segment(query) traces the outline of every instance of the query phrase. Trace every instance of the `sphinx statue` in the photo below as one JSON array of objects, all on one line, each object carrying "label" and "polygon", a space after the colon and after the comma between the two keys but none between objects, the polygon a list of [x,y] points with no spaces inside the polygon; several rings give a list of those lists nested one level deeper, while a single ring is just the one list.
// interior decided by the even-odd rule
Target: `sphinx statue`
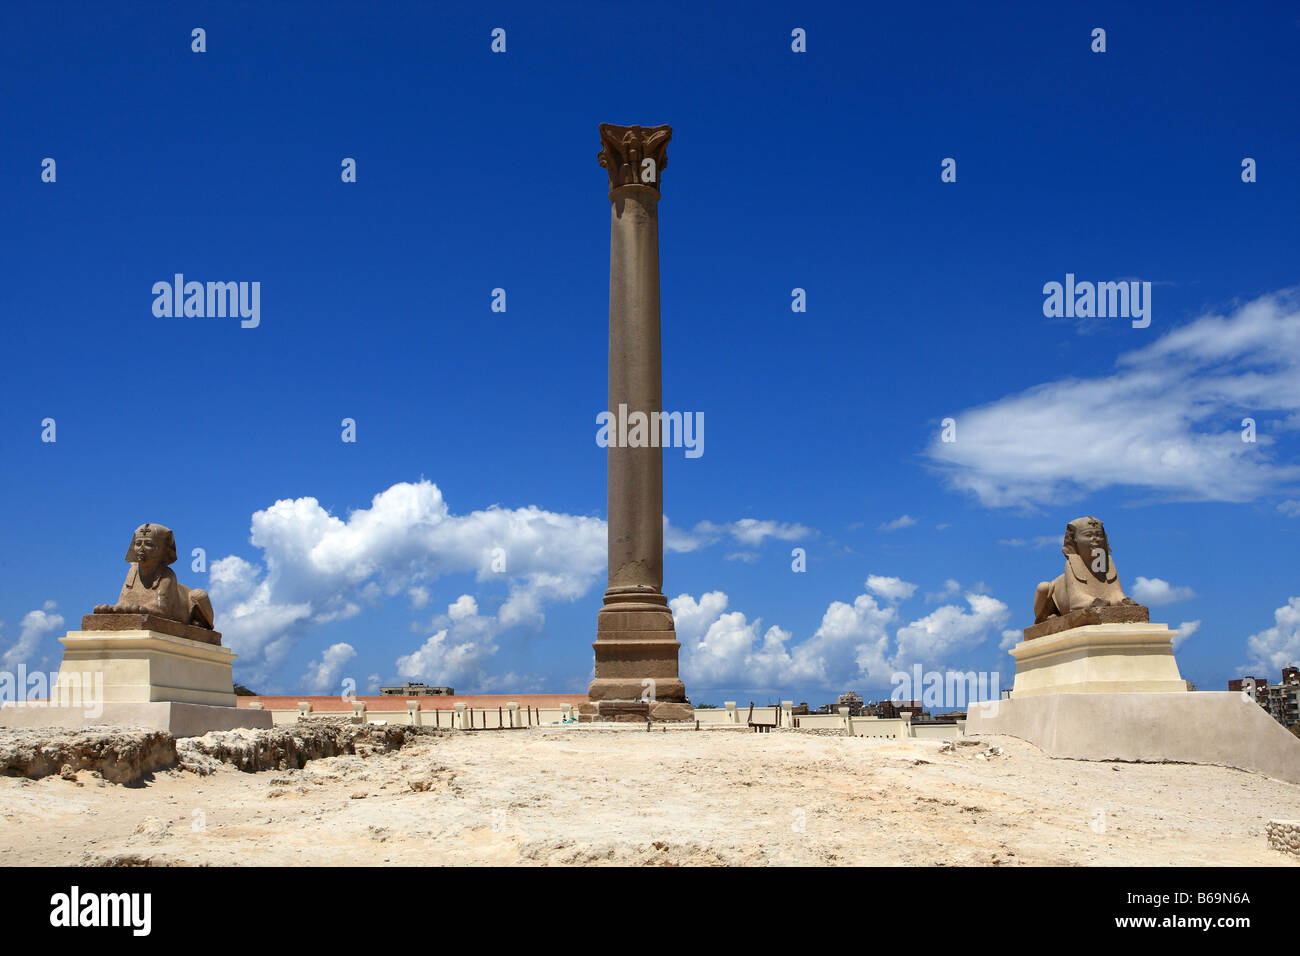
[{"label": "sphinx statue", "polygon": [[124,558],[130,565],[118,602],[112,605],[101,604],[94,608],[94,614],[143,614],[209,630],[214,629],[214,614],[206,591],[181,585],[170,566],[178,559],[173,532],[165,526],[146,523],[136,529]]},{"label": "sphinx statue", "polygon": [[1066,559],[1065,572],[1053,581],[1038,583],[1034,600],[1035,624],[1082,609],[1126,605],[1138,607],[1137,602],[1124,594],[1111,554],[1107,536],[1102,522],[1094,517],[1080,517],[1068,523],[1064,537],[1062,551]]}]

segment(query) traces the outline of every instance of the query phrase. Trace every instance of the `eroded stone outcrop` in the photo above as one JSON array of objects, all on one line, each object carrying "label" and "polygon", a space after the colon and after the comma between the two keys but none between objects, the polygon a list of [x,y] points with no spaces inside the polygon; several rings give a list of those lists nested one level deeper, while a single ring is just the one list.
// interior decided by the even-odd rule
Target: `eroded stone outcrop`
[{"label": "eroded stone outcrop", "polygon": [[132,783],[147,774],[173,766],[177,763],[176,739],[164,732],[124,728],[105,727],[90,730],[30,729],[0,729],[0,775],[35,778],[56,774],[74,778],[79,770],[97,771],[107,782]]},{"label": "eroded stone outcrop", "polygon": [[242,729],[209,733],[203,736],[177,739],[165,732],[111,727],[77,730],[0,728],[0,774],[35,779],[57,774],[74,782],[79,771],[94,771],[111,783],[130,784],[156,771],[175,767],[206,776],[225,764],[246,772],[299,769],[311,760],[347,754],[364,756],[396,750],[414,736],[443,736],[438,729],[397,725],[359,724],[347,720],[315,719],[268,729]]},{"label": "eroded stone outcrop", "polygon": [[184,738],[177,743],[178,758],[182,769],[202,774],[210,773],[223,763],[247,772],[300,769],[310,760],[347,754],[356,754],[363,757],[398,749],[409,739],[418,735],[442,735],[437,729],[401,725],[359,724],[346,720],[315,719],[264,730],[240,729],[208,733],[201,737]]}]

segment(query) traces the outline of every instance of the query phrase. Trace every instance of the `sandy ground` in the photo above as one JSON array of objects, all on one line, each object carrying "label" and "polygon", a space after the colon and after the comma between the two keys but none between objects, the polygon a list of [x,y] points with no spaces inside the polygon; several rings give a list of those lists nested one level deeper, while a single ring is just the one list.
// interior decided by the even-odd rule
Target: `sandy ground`
[{"label": "sandy ground", "polygon": [[1263,832],[1267,819],[1300,817],[1300,787],[1239,771],[1193,765],[1148,765],[1052,760],[1024,741],[1004,737],[946,750],[938,740],[876,741],[787,731],[761,735],[731,730],[647,732],[628,729],[561,728],[424,737],[391,754],[314,760],[301,770],[249,774],[225,767],[210,776],[167,770],[134,787],[103,783],[87,770],[72,780],[0,778],[0,865],[59,864],[623,864],[1256,865],[1297,866],[1300,860],[1268,849]]}]

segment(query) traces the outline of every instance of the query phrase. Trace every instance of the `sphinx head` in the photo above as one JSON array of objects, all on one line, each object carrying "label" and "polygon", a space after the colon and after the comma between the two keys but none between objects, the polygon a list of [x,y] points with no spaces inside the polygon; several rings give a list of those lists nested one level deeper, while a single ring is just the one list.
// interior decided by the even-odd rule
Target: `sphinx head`
[{"label": "sphinx head", "polygon": [[1109,565],[1110,548],[1105,530],[1101,521],[1093,517],[1085,516],[1069,522],[1063,540],[1063,553],[1067,558],[1072,554],[1076,554],[1090,567],[1095,563],[1097,549],[1105,553],[1106,559],[1104,567]]},{"label": "sphinx head", "polygon": [[177,560],[177,555],[173,532],[165,526],[146,523],[137,528],[134,532],[124,560],[129,563],[137,563],[146,567],[162,567],[169,566]]}]

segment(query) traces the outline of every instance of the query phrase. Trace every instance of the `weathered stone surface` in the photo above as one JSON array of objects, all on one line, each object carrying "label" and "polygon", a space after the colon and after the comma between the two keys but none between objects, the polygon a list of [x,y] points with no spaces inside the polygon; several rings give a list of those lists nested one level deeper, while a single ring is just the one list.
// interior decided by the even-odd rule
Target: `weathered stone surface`
[{"label": "weathered stone surface", "polygon": [[237,730],[213,732],[200,737],[185,738],[177,743],[176,750],[180,765],[183,769],[206,775],[224,763],[246,772],[299,769],[311,760],[346,754],[368,755],[397,749],[414,736],[444,736],[438,729],[407,725],[354,724],[348,718],[335,719],[313,718],[266,730]]},{"label": "weathered stone surface", "polygon": [[160,617],[153,614],[105,613],[85,614],[82,618],[82,631],[95,631],[149,630],[167,635],[221,646],[221,634],[212,629],[186,624]]},{"label": "weathered stone surface", "polygon": [[1268,845],[1279,852],[1300,856],[1300,820],[1272,820],[1267,823],[1266,830]]},{"label": "weathered stone surface", "polygon": [[650,719],[656,722],[693,722],[695,718],[693,707],[688,703],[662,702],[651,703],[649,715]]},{"label": "weathered stone surface", "polygon": [[596,702],[597,719],[604,721],[637,721],[644,722],[649,718],[651,705],[647,701],[633,700],[603,700]]},{"label": "weathered stone surface", "polygon": [[0,729],[0,774],[35,779],[56,774],[74,778],[78,771],[87,770],[99,773],[106,781],[114,783],[132,783],[147,774],[173,766],[177,761],[176,740],[165,732],[115,728],[105,728],[85,731],[64,731],[56,729]]},{"label": "weathered stone surface", "polygon": [[151,773],[173,767],[207,776],[224,763],[245,771],[300,769],[309,760],[345,754],[368,755],[396,750],[415,736],[446,736],[439,729],[401,725],[352,724],[346,720],[314,719],[271,729],[223,731],[179,740],[164,732],[110,727],[70,731],[54,729],[0,729],[0,775],[25,777],[35,779],[56,774],[73,781],[80,770],[97,771],[108,783],[131,784]]},{"label": "weathered stone surface", "polygon": [[1098,624],[1123,623],[1149,623],[1149,609],[1145,606],[1133,604],[1080,609],[1061,616],[1051,617],[1041,623],[1024,628],[1024,639],[1029,640],[1054,634],[1077,627]]},{"label": "weathered stone surface", "polygon": [[[675,638],[673,618],[663,591],[663,525],[662,448],[657,440],[644,446],[614,439],[607,448],[608,580],[594,645],[596,671],[588,692],[592,701],[635,700],[647,691],[658,700],[685,703],[685,690],[678,673],[679,645]],[[599,161],[609,174],[611,212],[608,409],[611,415],[626,411],[653,421],[662,410],[662,391],[658,209],[661,175],[667,164],[666,147],[673,133],[669,126],[645,127],[601,124]]]},{"label": "weathered stone surface", "polygon": [[214,613],[206,591],[181,585],[170,567],[177,559],[174,535],[170,529],[158,524],[146,523],[135,529],[124,559],[130,566],[117,603],[97,605],[93,610],[95,615],[106,614],[150,615],[185,625],[193,625],[210,631],[214,629]]}]

